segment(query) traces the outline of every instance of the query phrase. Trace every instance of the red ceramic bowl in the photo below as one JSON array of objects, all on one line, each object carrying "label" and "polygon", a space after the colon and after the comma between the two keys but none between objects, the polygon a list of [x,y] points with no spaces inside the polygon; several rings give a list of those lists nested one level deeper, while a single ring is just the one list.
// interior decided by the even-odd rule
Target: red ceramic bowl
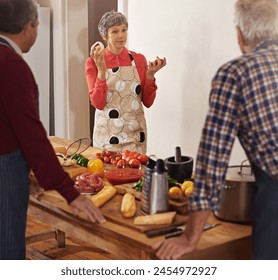
[{"label": "red ceramic bowl", "polygon": [[139,179],[143,177],[143,171],[138,169],[128,168],[118,168],[120,169],[114,168],[116,169],[112,169],[105,172],[104,173],[105,178],[113,185],[117,185],[126,183],[135,182],[139,180]]}]

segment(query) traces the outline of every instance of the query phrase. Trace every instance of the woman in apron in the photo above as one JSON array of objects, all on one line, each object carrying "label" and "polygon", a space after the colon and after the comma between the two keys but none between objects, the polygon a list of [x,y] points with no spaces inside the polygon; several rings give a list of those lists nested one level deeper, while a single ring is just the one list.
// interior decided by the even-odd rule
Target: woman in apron
[{"label": "woman in apron", "polygon": [[157,88],[154,75],[159,70],[166,65],[166,60],[158,58],[153,62],[147,63],[146,58],[141,54],[128,50],[125,46],[127,39],[127,33],[128,25],[126,17],[118,12],[112,11],[104,14],[101,19],[98,27],[100,34],[107,45],[105,49],[100,41],[94,44],[91,49],[91,55],[86,62],[86,77],[88,85],[91,104],[96,108],[93,138],[93,143],[94,147],[121,152],[125,150],[130,150],[142,153],[146,153],[147,145],[147,130],[143,106],[150,107],[153,103],[156,96],[156,92]]}]

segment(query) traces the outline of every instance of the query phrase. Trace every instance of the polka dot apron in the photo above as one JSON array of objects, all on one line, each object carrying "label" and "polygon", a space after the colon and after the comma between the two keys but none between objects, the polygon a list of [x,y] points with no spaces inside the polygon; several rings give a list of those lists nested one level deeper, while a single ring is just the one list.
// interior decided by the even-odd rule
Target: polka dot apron
[{"label": "polka dot apron", "polygon": [[108,86],[107,99],[107,104],[103,110],[96,110],[95,119],[93,143],[94,147],[111,150],[120,151],[129,150],[136,151],[140,153],[146,153],[146,143],[147,139],[146,130],[146,124],[142,102],[141,88],[139,75],[132,55],[129,53],[132,65],[130,66],[121,66],[106,70],[106,81]]}]

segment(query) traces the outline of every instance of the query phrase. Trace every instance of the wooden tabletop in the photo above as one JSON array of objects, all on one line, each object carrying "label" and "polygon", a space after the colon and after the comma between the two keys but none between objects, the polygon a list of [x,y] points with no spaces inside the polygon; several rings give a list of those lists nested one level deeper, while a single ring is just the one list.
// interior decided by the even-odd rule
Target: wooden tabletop
[{"label": "wooden tabletop", "polygon": [[[144,232],[145,229],[132,226],[132,221],[125,221],[111,213],[117,213],[117,209],[112,207],[118,207],[122,194],[127,188],[119,188],[119,192],[115,197],[100,208],[107,220],[105,224],[91,224],[84,213],[74,216],[71,211],[71,207],[67,205],[66,201],[55,191],[46,191],[42,197],[38,200],[30,195],[28,214],[47,224],[51,225],[61,233],[74,236],[88,243],[111,253],[114,259],[156,259],[155,253],[152,248],[153,244],[165,237],[163,236],[148,238]],[[201,239],[195,252],[183,256],[181,259],[251,259],[251,226],[221,221],[212,215],[207,222],[212,223],[221,224],[214,228],[208,230],[203,233]],[[55,137],[50,137],[51,142],[54,146],[69,146],[69,141]],[[92,159],[98,149],[91,147],[82,154]],[[181,222],[186,222],[188,216],[184,215],[178,215],[176,221]],[[118,213],[120,217],[120,211]]]}]

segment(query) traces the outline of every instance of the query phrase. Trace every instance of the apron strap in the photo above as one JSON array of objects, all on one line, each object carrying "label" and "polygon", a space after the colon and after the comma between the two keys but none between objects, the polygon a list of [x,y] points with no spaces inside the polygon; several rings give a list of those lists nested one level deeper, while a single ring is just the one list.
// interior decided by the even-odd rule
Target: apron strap
[{"label": "apron strap", "polygon": [[136,67],[136,66],[133,56],[130,51],[128,53],[132,66]]}]

